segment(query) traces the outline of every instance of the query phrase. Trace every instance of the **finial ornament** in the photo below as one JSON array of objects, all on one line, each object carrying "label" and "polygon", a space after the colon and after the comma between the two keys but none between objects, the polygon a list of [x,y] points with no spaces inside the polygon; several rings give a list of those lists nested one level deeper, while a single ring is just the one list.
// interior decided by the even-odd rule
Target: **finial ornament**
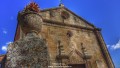
[{"label": "finial ornament", "polygon": [[31,2],[30,4],[26,6],[24,10],[26,11],[30,11],[39,12],[40,10],[39,6],[37,6],[39,5],[34,2]]},{"label": "finial ornament", "polygon": [[42,26],[42,21],[43,23],[41,15],[39,15],[40,11],[38,4],[34,2],[32,2],[26,6],[22,12],[19,12],[18,17],[18,21],[21,26],[21,28],[24,34],[25,32],[26,36],[28,33],[32,33],[33,32],[37,34],[39,34],[41,30]]},{"label": "finial ornament", "polygon": [[59,5],[60,7],[64,7],[64,6],[62,2],[62,0],[59,0],[60,4]]}]

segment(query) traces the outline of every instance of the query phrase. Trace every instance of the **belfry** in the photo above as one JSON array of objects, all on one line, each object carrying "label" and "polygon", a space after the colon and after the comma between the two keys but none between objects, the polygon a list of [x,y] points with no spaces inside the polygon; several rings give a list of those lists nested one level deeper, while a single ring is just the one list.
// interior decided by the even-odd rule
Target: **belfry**
[{"label": "belfry", "polygon": [[68,9],[60,2],[60,3],[59,7],[52,8],[41,10],[39,6],[34,2],[32,2],[26,6],[23,10],[18,13],[18,22],[16,30],[16,33],[14,38],[14,42],[8,45],[7,53],[4,55],[0,56],[0,63],[2,68],[114,68],[114,65],[108,51],[105,43],[101,34],[101,29],[96,27],[92,24],[87,21],[81,17],[77,15]]}]

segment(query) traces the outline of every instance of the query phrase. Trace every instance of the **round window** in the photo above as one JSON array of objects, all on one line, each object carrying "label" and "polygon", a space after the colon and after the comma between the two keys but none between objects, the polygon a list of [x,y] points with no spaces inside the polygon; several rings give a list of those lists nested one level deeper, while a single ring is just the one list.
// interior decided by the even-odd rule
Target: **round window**
[{"label": "round window", "polygon": [[64,11],[61,12],[61,17],[64,19],[68,19],[70,16],[68,12]]}]

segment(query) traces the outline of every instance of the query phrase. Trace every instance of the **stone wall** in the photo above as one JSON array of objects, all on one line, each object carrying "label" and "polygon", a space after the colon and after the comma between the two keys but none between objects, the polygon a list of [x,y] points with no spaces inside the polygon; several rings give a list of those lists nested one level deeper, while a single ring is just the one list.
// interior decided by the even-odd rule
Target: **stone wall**
[{"label": "stone wall", "polygon": [[6,63],[6,68],[30,68],[28,67],[33,68],[47,68],[49,64],[49,54],[47,49],[47,45],[44,39],[43,38],[38,36],[34,33],[28,33],[27,36],[22,39],[20,39],[13,43],[8,46],[7,58]]},{"label": "stone wall", "polygon": [[[84,27],[93,28],[93,26],[92,26],[85,22],[88,22],[84,20],[83,19],[72,12],[66,8],[54,8],[56,9],[51,9],[44,11],[43,9],[43,11],[39,13],[43,18],[44,19],[56,21],[63,23],[74,25],[83,26]],[[68,18],[63,20],[62,15],[61,17],[62,12],[66,12],[69,16]]]},{"label": "stone wall", "polygon": [[[86,49],[88,53],[92,55],[92,58],[89,60],[91,64],[92,68],[97,68],[96,65],[97,67],[97,63],[95,62],[100,61],[103,66],[103,68],[107,68],[107,66],[103,55],[100,48],[97,40],[95,35],[93,31],[80,29],[68,27],[64,27],[57,25],[51,25],[47,24],[43,26],[42,31],[42,33],[41,31],[43,37],[47,39],[46,40],[48,43],[49,44],[48,49],[50,54],[50,58],[52,63],[56,63],[57,61],[55,60],[57,55],[58,55],[58,40],[61,40],[61,43],[63,46],[65,54],[67,54],[69,56],[69,60],[67,64],[76,64],[85,63],[85,62],[82,57],[83,56],[80,56],[74,51],[75,49],[79,51],[81,54],[82,52],[81,48],[81,43],[83,43],[83,45]],[[67,33],[68,31],[71,31],[73,35],[70,39],[67,35]],[[70,55],[70,53],[72,50],[73,52]]]},{"label": "stone wall", "polygon": [[[89,68],[108,68],[106,61],[106,59],[104,57],[103,52],[100,46],[102,45],[100,44],[99,43],[99,42],[94,31],[97,29],[97,28],[92,25],[88,24],[88,22],[82,19],[73,13],[69,11],[64,8],[56,8],[54,9],[50,9],[41,11],[39,14],[40,15],[41,15],[44,22],[42,24],[42,29],[40,33],[37,35],[40,37],[42,36],[44,40],[45,40],[47,45],[48,51],[50,58],[50,65],[52,65],[54,63],[58,63],[58,60],[56,58],[59,54],[59,48],[58,50],[59,45],[58,41],[62,42],[60,43],[63,47],[63,55],[69,57],[66,59],[64,59],[62,63],[66,64],[64,65],[73,64],[86,64],[86,62],[87,60],[89,64]],[[83,43],[83,47],[86,49],[87,53],[91,55],[92,56],[89,60],[83,59],[83,53],[81,43]],[[70,15],[69,16],[67,19],[63,19],[61,16],[61,14],[64,10],[66,12]],[[20,34],[21,38],[24,38],[24,32],[23,34],[21,30]],[[17,34],[16,37],[18,37],[19,34]],[[49,21],[44,21],[44,20],[48,20]],[[108,55],[107,57],[109,58],[109,55],[107,54]],[[78,28],[74,27],[74,26],[78,26],[76,27]],[[102,41],[104,40],[102,39],[101,39]],[[73,26],[70,25],[75,25]],[[105,42],[104,45],[105,47]],[[8,53],[9,55],[9,52]]]}]

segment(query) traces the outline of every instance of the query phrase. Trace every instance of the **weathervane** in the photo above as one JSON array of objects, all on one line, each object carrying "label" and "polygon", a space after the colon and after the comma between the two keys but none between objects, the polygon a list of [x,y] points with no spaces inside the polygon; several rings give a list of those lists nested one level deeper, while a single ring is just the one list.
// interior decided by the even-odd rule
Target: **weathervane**
[{"label": "weathervane", "polygon": [[59,5],[60,7],[64,7],[64,6],[62,2],[62,0],[59,0],[60,4]]}]

